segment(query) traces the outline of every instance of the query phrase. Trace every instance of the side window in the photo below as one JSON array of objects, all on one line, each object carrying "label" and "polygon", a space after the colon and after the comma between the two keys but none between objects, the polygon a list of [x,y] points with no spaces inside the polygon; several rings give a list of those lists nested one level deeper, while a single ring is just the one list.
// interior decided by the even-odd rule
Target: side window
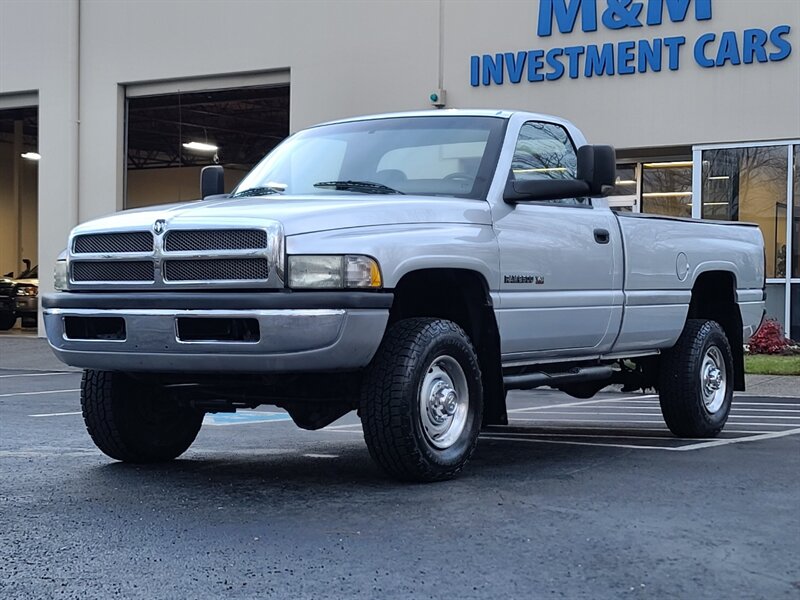
[{"label": "side window", "polygon": [[[511,175],[515,180],[574,179],[577,174],[577,156],[575,148],[566,130],[557,124],[538,122],[527,122],[521,128],[512,160]],[[547,201],[547,203],[585,206],[590,204],[589,199],[567,199]]]}]

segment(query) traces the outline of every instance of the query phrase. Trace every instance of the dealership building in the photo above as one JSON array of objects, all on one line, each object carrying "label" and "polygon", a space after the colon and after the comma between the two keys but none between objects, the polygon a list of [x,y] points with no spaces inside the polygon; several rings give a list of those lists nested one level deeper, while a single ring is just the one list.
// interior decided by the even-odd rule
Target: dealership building
[{"label": "dealership building", "polygon": [[611,200],[616,210],[758,223],[766,243],[768,313],[800,340],[800,2],[794,0],[320,0],[219,1],[3,0],[0,4],[0,273],[21,272],[25,260],[40,265],[42,293],[52,291],[52,267],[74,225],[117,210],[197,198],[200,168],[215,163],[224,165],[229,190],[262,156],[289,134],[312,124],[355,115],[432,108],[504,108],[555,114],[574,121],[592,143],[611,143],[618,151],[618,182]]}]

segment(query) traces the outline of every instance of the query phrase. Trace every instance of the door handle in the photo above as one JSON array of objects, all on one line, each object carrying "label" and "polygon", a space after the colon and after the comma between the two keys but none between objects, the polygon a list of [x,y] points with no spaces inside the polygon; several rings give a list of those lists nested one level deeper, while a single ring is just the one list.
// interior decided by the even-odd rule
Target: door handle
[{"label": "door handle", "polygon": [[610,236],[609,231],[605,229],[598,228],[594,230],[594,238],[597,243],[602,244],[608,244],[610,240]]}]

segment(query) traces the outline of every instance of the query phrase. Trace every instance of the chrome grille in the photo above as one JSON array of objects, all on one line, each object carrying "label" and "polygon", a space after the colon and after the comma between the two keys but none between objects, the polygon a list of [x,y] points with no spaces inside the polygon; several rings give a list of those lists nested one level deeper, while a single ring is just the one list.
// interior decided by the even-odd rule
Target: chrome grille
[{"label": "chrome grille", "polygon": [[138,281],[143,282],[154,281],[154,266],[152,261],[112,261],[94,262],[86,261],[84,262],[73,262],[71,266],[72,274],[72,281],[79,282],[91,282],[109,281],[113,282],[128,281]]},{"label": "chrome grille", "polygon": [[164,262],[164,281],[213,281],[236,280],[242,281],[267,280],[269,275],[268,262],[266,258],[245,258],[241,259],[182,260],[168,260]]},{"label": "chrome grille", "polygon": [[153,235],[149,232],[121,232],[119,233],[106,233],[81,235],[74,238],[73,245],[73,253],[77,254],[94,253],[122,253],[153,252]]},{"label": "chrome grille", "polygon": [[229,230],[179,230],[169,231],[165,236],[164,248],[166,252],[212,251],[260,249],[267,248],[267,234],[264,230],[236,229]]}]

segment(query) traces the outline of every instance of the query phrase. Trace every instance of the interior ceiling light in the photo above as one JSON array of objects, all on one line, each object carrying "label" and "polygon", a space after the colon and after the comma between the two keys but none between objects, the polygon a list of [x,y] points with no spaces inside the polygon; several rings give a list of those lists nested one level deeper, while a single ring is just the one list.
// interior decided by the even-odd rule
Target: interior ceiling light
[{"label": "interior ceiling light", "polygon": [[692,196],[692,192],[655,192],[651,193],[643,193],[642,196],[649,198],[663,197],[667,198],[676,197],[681,197]]},{"label": "interior ceiling light", "polygon": [[20,155],[20,156],[25,159],[37,161],[41,159],[41,155],[35,152],[27,152]]},{"label": "interior ceiling light", "polygon": [[674,161],[672,162],[646,163],[643,166],[650,169],[655,168],[682,168],[693,167],[693,161]]},{"label": "interior ceiling light", "polygon": [[215,152],[218,150],[218,146],[212,144],[193,141],[183,144],[183,147],[189,150],[201,152]]}]

